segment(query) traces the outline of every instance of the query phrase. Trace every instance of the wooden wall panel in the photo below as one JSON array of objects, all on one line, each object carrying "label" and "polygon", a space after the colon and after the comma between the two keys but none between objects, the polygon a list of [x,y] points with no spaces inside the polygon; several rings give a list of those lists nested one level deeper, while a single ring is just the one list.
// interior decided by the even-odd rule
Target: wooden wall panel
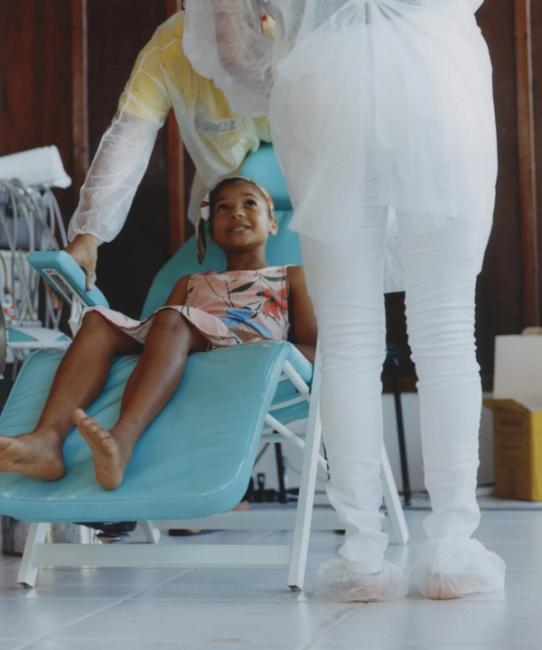
[{"label": "wooden wall panel", "polygon": [[540,319],[539,278],[537,204],[535,135],[534,131],[533,54],[531,8],[532,4],[531,0],[514,0],[515,12],[516,68],[516,87],[518,118],[518,152],[521,213],[522,303],[524,325],[528,326],[539,325]]},{"label": "wooden wall panel", "polygon": [[[55,144],[59,149],[67,173],[72,175],[74,163],[71,126],[73,121],[72,104],[72,79],[71,0],[0,0],[0,156],[26,149]],[[69,212],[73,207],[76,191],[72,188],[57,192],[57,196],[64,212]]]},{"label": "wooden wall panel", "polygon": [[73,182],[77,192],[83,184],[90,164],[89,155],[88,92],[88,53],[87,12],[87,0],[71,0],[71,22],[72,28],[71,32],[72,52],[72,111],[73,115],[72,126],[73,148],[74,163],[73,168]]},{"label": "wooden wall panel", "polygon": [[[494,335],[520,332],[523,324],[521,304],[522,286],[520,255],[520,203],[518,181],[516,84],[514,26],[514,0],[492,0],[485,3],[478,14],[478,20],[488,44],[493,62],[495,103],[498,128],[499,168],[496,205],[493,226],[481,273],[478,278],[477,291],[476,320],[477,356],[481,367],[484,389],[491,390],[494,358]],[[405,390],[415,390],[415,370],[410,358],[404,313],[404,299],[402,294],[392,294],[386,297],[388,336],[388,341],[398,344],[403,352],[403,361],[401,369],[402,385]]]},{"label": "wooden wall panel", "polygon": [[499,171],[494,222],[483,269],[478,281],[477,308],[477,338],[479,349],[479,360],[485,380],[485,389],[491,389],[494,358],[494,337],[499,334],[519,333],[523,329],[521,260],[520,256],[521,242],[519,175],[517,144],[518,131],[516,89],[516,49],[514,35],[514,11],[513,0],[492,0],[485,3],[479,13],[479,21],[489,46],[494,69],[494,88],[498,135],[499,161]]},{"label": "wooden wall panel", "polygon": [[[153,277],[169,257],[167,146],[166,129],[161,129],[148,168],[136,196],[125,226],[114,242],[100,246],[98,280],[113,306],[134,317],[138,316]],[[116,110],[118,99],[129,76],[137,54],[166,16],[165,0],[92,0],[88,4],[88,81],[90,150],[93,155]]]},{"label": "wooden wall panel", "polygon": [[540,300],[542,305],[542,2],[535,0],[531,3],[532,9],[532,13],[531,17],[532,23],[533,63],[533,73],[534,81],[533,85],[534,103],[535,133],[535,147],[537,166],[537,170],[536,179],[537,183],[538,215],[538,221],[539,259],[540,263],[539,274]]}]

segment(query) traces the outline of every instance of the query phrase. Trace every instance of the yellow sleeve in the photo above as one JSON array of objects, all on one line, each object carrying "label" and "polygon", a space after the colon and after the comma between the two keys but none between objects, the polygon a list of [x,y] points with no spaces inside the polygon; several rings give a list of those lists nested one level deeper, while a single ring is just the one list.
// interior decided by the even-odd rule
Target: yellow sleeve
[{"label": "yellow sleeve", "polygon": [[270,127],[268,120],[265,116],[254,118],[254,123],[258,136],[261,141],[270,143],[272,140],[271,134]]},{"label": "yellow sleeve", "polygon": [[169,111],[172,107],[172,99],[169,91],[168,76],[168,70],[174,67],[179,75],[185,73],[190,76],[191,72],[190,67],[186,59],[182,54],[182,33],[184,18],[181,13],[177,13],[158,27],[150,40],[140,52],[137,58],[129,79],[120,98],[118,107],[119,113],[125,111],[136,117],[163,123]]},{"label": "yellow sleeve", "polygon": [[162,125],[170,109],[174,108],[183,141],[199,173],[207,184],[213,183],[220,177],[230,174],[239,167],[248,153],[258,148],[260,141],[270,141],[269,126],[264,116],[255,120],[239,115],[233,111],[224,93],[217,88],[211,80],[203,77],[195,72],[183,50],[184,13],[178,12],[159,26],[151,39],[138,56],[131,75],[119,102],[119,113],[124,112],[152,123],[158,128]]}]

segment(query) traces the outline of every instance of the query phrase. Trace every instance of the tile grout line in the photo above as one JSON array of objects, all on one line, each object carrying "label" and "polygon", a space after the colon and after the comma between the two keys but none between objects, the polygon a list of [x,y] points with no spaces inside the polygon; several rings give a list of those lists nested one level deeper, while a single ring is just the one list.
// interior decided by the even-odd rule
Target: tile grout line
[{"label": "tile grout line", "polygon": [[[52,637],[87,619],[100,614],[112,608],[136,598],[148,591],[167,584],[175,580],[192,572],[201,567],[192,567],[187,569],[168,578],[127,596],[114,601],[103,607],[95,610],[74,620],[67,624],[60,627],[55,630],[41,636],[36,637],[28,641],[23,641],[13,650],[24,650],[29,648],[33,645]],[[253,544],[275,534],[278,531],[273,530],[260,533],[248,541],[248,544]],[[341,615],[335,624],[337,624],[344,619]],[[15,559],[12,561],[8,559],[8,563],[16,563]],[[347,615],[352,611],[349,609],[346,613]],[[316,641],[310,641],[309,644],[313,644]],[[333,626],[324,629],[331,629]],[[303,646],[300,647],[304,650]]]},{"label": "tile grout line", "polygon": [[30,647],[34,644],[45,640],[93,616],[104,612],[111,608],[133,599],[141,595],[146,591],[163,585],[195,570],[192,568],[161,581],[113,602],[88,614],[82,616],[61,627],[56,630],[35,638],[28,642],[22,641],[23,645],[17,647],[15,650],[24,650]]},{"label": "tile grout line", "polygon": [[301,646],[299,650],[309,650],[315,646],[319,641],[321,639],[321,635],[328,632],[348,618],[357,610],[357,605],[352,605],[347,608],[344,612],[340,612],[335,621],[331,622],[327,627],[324,623],[317,632],[318,636],[315,638],[309,641],[304,645]]}]

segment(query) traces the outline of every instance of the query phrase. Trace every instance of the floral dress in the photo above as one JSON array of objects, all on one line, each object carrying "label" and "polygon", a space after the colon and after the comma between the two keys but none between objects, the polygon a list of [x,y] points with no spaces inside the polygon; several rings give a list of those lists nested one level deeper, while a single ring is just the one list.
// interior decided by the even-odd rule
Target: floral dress
[{"label": "floral dress", "polygon": [[187,297],[184,304],[161,307],[143,321],[133,319],[117,311],[99,306],[86,309],[84,315],[91,311],[96,311],[131,337],[143,344],[156,313],[164,309],[176,310],[198,329],[209,341],[208,349],[269,340],[287,340],[289,328],[287,266],[272,266],[254,270],[236,270],[219,273],[212,271],[190,275],[187,287]]}]

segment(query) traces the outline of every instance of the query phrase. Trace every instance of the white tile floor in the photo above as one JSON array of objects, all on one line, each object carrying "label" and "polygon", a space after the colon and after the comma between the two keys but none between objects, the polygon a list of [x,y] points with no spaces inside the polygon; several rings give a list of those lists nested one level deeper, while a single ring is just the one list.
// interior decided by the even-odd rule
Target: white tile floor
[{"label": "white tile floor", "polygon": [[[89,650],[99,647],[105,650],[287,650],[482,650],[510,650],[542,647],[542,615],[538,598],[542,598],[542,511],[484,511],[477,537],[507,561],[507,592],[444,602],[427,601],[415,594],[395,603],[352,604],[330,603],[310,599],[310,590],[318,563],[333,556],[342,538],[333,532],[315,532],[312,537],[305,593],[293,594],[286,588],[287,570],[192,569],[171,571],[146,569],[75,569],[41,570],[37,588],[25,591],[15,583],[19,561],[0,555],[0,650]],[[223,531],[190,538],[164,538],[171,543],[216,543],[220,541],[263,543],[285,541],[291,533]],[[407,511],[412,540],[407,548],[391,546],[387,557],[406,568],[422,537],[421,523],[426,511]]]}]

